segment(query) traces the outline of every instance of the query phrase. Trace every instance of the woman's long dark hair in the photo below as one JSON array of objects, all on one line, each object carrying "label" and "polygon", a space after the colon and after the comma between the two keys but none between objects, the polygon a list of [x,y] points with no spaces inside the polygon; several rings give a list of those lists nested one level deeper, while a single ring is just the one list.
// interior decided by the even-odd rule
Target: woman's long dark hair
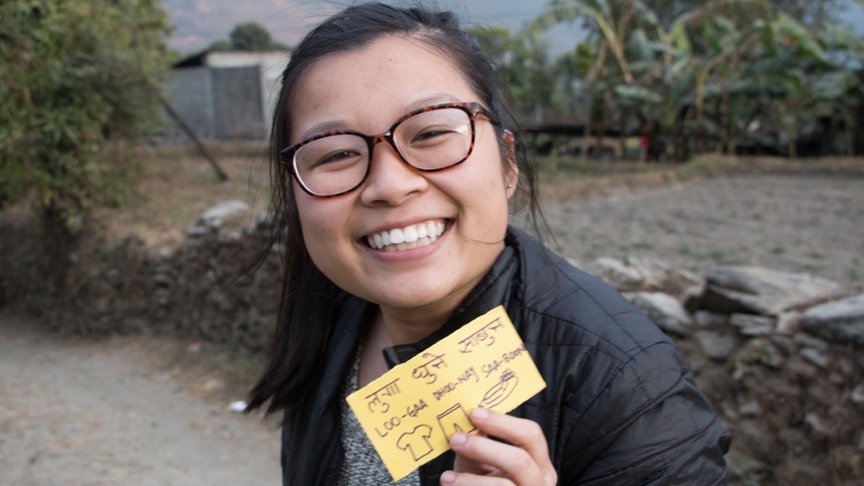
[{"label": "woman's long dark hair", "polygon": [[286,420],[299,416],[320,379],[324,368],[326,347],[340,308],[347,295],[318,270],[312,261],[305,246],[289,170],[281,162],[279,151],[288,145],[291,122],[289,100],[297,83],[310,66],[329,54],[360,50],[384,36],[397,35],[419,40],[436,49],[451,60],[460,71],[483,103],[501,122],[499,137],[505,166],[514,157],[520,174],[514,204],[515,209],[527,206],[529,219],[538,235],[542,218],[537,204],[535,172],[526,160],[524,148],[517,138],[515,151],[504,142],[504,130],[519,134],[515,119],[504,107],[505,89],[496,72],[496,66],[466,31],[461,28],[455,15],[449,12],[436,12],[418,8],[401,9],[379,3],[369,3],[351,7],[330,18],[308,34],[292,53],[291,59],[282,76],[282,87],[274,112],[270,148],[272,195],[270,208],[273,224],[269,248],[283,248],[284,273],[277,326],[265,369],[259,381],[251,391],[248,410],[260,408],[269,401],[267,413],[286,410]]}]

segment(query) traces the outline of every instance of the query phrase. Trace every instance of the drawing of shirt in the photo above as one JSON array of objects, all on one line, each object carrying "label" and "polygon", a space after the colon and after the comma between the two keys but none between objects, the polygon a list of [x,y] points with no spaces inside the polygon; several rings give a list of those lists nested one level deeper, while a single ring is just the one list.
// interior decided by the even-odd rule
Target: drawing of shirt
[{"label": "drawing of shirt", "polygon": [[404,433],[399,439],[396,444],[397,448],[410,451],[415,462],[418,461],[428,454],[432,452],[433,449],[429,441],[432,434],[432,428],[427,425],[418,425],[413,431]]}]

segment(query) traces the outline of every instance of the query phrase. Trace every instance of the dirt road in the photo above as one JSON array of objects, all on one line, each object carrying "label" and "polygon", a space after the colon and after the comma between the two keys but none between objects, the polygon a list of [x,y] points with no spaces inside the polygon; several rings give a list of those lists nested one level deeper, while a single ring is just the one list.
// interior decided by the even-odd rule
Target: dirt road
[{"label": "dirt road", "polygon": [[229,397],[242,392],[200,358],[191,356],[184,346],[172,341],[139,336],[96,341],[53,336],[32,329],[33,324],[0,313],[0,486],[203,485],[280,485],[278,432],[272,423],[264,424],[258,417],[246,416],[228,411]]},{"label": "dirt road", "polygon": [[[33,324],[0,313],[0,486],[107,485],[279,485],[278,434],[276,425],[227,411],[229,401],[241,399],[248,384],[218,370],[219,356],[207,356],[207,349],[191,353],[186,343],[140,336],[95,341],[60,337],[33,330]],[[864,182],[860,177],[800,176],[742,177],[700,181],[645,193],[588,201],[547,205],[547,217],[564,254],[586,264],[598,257],[644,256],[658,258],[683,269],[700,273],[719,264],[750,264],[790,271],[804,271],[837,281],[851,292],[861,291],[864,266]]]}]

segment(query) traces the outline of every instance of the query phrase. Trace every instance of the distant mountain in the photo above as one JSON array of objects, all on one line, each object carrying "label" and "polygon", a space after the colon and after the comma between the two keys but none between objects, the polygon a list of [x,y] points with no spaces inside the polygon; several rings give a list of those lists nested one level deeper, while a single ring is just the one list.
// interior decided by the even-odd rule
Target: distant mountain
[{"label": "distant mountain", "polygon": [[196,52],[203,49],[216,40],[227,40],[232,29],[238,24],[248,22],[257,22],[266,28],[275,40],[290,45],[295,44],[309,29],[323,18],[338,10],[338,6],[331,2],[312,2],[304,0],[248,0],[239,2],[230,0],[163,0],[163,6],[174,26],[174,31],[169,43],[169,47],[184,53]]},{"label": "distant mountain", "polygon": [[[175,28],[174,33],[169,42],[170,47],[183,53],[199,52],[215,40],[226,40],[235,25],[246,22],[257,22],[266,28],[275,40],[288,45],[295,45],[308,30],[333,13],[353,3],[358,3],[363,0],[314,1],[306,0],[163,0],[163,7],[168,13]],[[549,0],[430,0],[428,4],[455,11],[468,24],[500,24],[515,30],[540,13],[548,4]],[[575,26],[559,26],[551,32],[548,38],[554,54],[575,46],[579,35]],[[846,6],[840,18],[864,35],[864,9],[854,0],[845,0]],[[416,4],[418,0],[383,0],[387,3],[406,6]]]},{"label": "distant mountain", "polygon": [[[163,5],[174,26],[174,32],[169,42],[170,47],[183,53],[196,52],[205,49],[212,41],[227,39],[234,26],[246,22],[257,22],[266,28],[274,39],[288,45],[295,45],[308,30],[328,16],[350,4],[351,0],[333,1],[281,0],[163,0]],[[468,24],[501,24],[515,29],[544,9],[547,1],[503,0],[438,0],[429,4],[436,4],[441,8],[453,10]],[[384,2],[399,5],[413,5],[412,0],[393,0]]]}]

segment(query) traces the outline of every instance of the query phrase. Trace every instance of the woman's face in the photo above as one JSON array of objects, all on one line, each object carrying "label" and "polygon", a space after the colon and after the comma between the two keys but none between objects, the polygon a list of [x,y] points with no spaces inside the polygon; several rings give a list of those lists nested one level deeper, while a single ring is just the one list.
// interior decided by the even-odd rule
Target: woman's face
[{"label": "woman's face", "polygon": [[[388,309],[449,314],[486,273],[502,250],[508,217],[507,201],[518,178],[514,168],[505,171],[494,126],[483,116],[477,118],[475,147],[469,158],[461,164],[439,172],[421,172],[405,164],[389,143],[377,143],[372,153],[370,171],[362,185],[351,193],[329,198],[316,198],[306,193],[295,183],[294,189],[305,242],[313,261],[339,288]],[[343,129],[357,130],[367,134],[381,134],[403,115],[415,109],[440,103],[481,101],[452,62],[426,43],[401,37],[385,37],[360,50],[328,55],[310,67],[300,80],[289,102],[291,125],[290,144],[325,131]],[[398,230],[407,235],[415,231],[429,234],[415,248],[373,248],[368,242]]]}]

